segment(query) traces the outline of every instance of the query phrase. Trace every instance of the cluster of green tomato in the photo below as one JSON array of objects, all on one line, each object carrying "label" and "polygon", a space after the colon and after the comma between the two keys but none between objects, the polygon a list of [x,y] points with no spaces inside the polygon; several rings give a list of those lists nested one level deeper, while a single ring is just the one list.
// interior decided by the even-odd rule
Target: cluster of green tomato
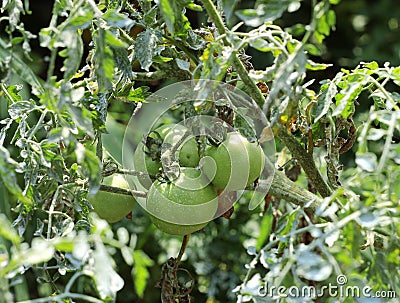
[{"label": "cluster of green tomato", "polygon": [[[176,144],[183,142],[177,149],[177,160],[179,164],[179,173],[176,179],[171,181],[162,174],[163,168],[163,162],[160,158],[160,148],[155,156],[142,142],[137,147],[133,160],[135,170],[143,172],[148,175],[137,177],[142,186],[148,190],[146,201],[146,209],[149,213],[152,221],[159,229],[167,233],[177,235],[186,235],[201,229],[216,216],[218,209],[218,195],[224,192],[229,192],[241,190],[254,183],[260,176],[264,167],[264,153],[258,142],[250,142],[237,131],[228,132],[225,139],[219,145],[207,145],[202,157],[199,156],[199,144],[194,136],[184,137],[188,130],[185,126],[176,124],[168,124],[155,129],[154,132],[163,146],[168,146],[171,152]],[[94,209],[101,217],[112,223],[121,219],[131,211],[135,203],[135,199],[131,196],[101,191],[94,198],[90,199]],[[128,189],[128,184],[122,175],[114,175],[104,179],[103,184]]]}]

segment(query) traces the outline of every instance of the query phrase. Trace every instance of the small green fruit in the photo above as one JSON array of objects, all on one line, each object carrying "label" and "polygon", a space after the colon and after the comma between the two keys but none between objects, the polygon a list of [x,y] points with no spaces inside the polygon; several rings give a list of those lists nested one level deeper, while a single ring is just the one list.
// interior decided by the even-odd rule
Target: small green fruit
[{"label": "small green fruit", "polygon": [[[122,219],[131,212],[136,202],[135,198],[132,196],[121,194],[103,191],[98,191],[94,197],[88,197],[89,202],[91,203],[95,211],[99,217],[105,220],[110,223],[114,223]],[[125,189],[129,189],[129,186],[123,175],[118,175],[114,174],[114,175],[104,178],[104,179],[102,184]]]},{"label": "small green fruit", "polygon": [[243,136],[237,132],[232,132],[227,134],[226,139],[218,146],[210,146],[206,149],[204,158],[200,161],[202,169],[206,175],[218,189],[230,191],[242,190],[254,182],[261,174],[264,167],[265,161],[263,150],[258,143],[251,143]]},{"label": "small green fruit", "polygon": [[[162,165],[159,160],[154,160],[144,152],[144,144],[140,143],[137,147],[133,157],[134,165],[135,170],[151,175],[155,175],[159,172]],[[179,153],[179,165],[185,167],[196,167],[199,163],[199,157],[196,139],[193,137],[188,137],[178,149]],[[167,124],[159,127],[153,131],[160,135],[160,139],[166,144],[173,145],[178,143],[187,130],[185,126],[174,124]],[[140,183],[144,188],[149,189],[153,181],[149,176],[139,176],[138,179]]]},{"label": "small green fruit", "polygon": [[[179,149],[179,162],[180,166],[187,167],[196,167],[198,164],[200,159],[198,153],[197,143],[195,138],[189,136],[183,143]],[[161,138],[163,139],[164,143],[173,145],[177,144],[180,140],[185,134],[188,129],[184,126],[179,124],[169,124],[158,127],[155,131],[159,133]]]},{"label": "small green fruit", "polygon": [[[146,155],[144,151],[143,152],[144,147],[144,143],[140,143],[137,147],[133,157],[134,165],[134,170],[147,174],[152,175],[156,175],[161,167],[161,162],[153,160],[150,156]],[[152,183],[152,179],[149,176],[146,175],[142,176],[137,176],[140,183],[144,188],[149,189]]]}]

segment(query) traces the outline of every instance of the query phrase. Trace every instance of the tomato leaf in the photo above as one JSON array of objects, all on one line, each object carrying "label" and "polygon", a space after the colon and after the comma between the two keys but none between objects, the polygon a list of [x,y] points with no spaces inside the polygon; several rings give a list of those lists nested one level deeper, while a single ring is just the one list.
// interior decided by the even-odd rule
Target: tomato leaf
[{"label": "tomato leaf", "polygon": [[148,268],[154,264],[154,261],[146,254],[142,251],[140,250],[136,250],[133,255],[134,259],[134,267],[132,271],[132,275],[133,277],[135,290],[139,297],[143,297],[144,291],[146,287],[148,278],[150,277],[150,274]]},{"label": "tomato leaf", "polygon": [[164,51],[164,46],[159,45],[162,41],[162,37],[160,32],[155,30],[147,29],[146,31],[139,33],[135,42],[135,56],[138,60],[141,66],[144,70],[148,71],[152,63],[153,57],[154,57],[160,54],[163,49]]}]

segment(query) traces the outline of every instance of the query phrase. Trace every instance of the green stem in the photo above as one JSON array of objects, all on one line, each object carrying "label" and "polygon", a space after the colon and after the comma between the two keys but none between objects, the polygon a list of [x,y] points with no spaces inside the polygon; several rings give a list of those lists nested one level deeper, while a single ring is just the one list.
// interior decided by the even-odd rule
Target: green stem
[{"label": "green stem", "polygon": [[158,71],[150,72],[132,72],[134,80],[139,81],[144,81],[142,82],[150,81],[159,80],[163,79],[168,78],[167,73],[163,72],[165,71],[157,70]]},{"label": "green stem", "polygon": [[[255,83],[250,77],[245,67],[239,58],[236,50],[232,54],[232,62],[233,66],[239,75],[242,80],[249,90],[250,95],[261,108],[265,102],[265,98]],[[232,45],[227,38],[227,32],[222,19],[217,9],[211,0],[201,0],[208,13],[210,17],[213,21],[220,35],[222,35],[225,46],[232,46]]]},{"label": "green stem", "polygon": [[179,253],[176,259],[175,268],[178,268],[178,266],[182,258],[188,244],[190,238],[190,234],[186,235],[184,235],[181,246]]},{"label": "green stem", "polygon": [[283,172],[275,170],[274,178],[271,185],[269,192],[272,195],[277,198],[283,199],[294,204],[304,208],[304,209],[313,211],[314,213],[321,203],[321,198],[320,198],[309,191],[303,188],[287,178]]},{"label": "green stem", "polygon": [[136,197],[146,198],[147,196],[147,194],[145,192],[133,190],[126,189],[110,186],[101,184],[103,185],[100,186],[100,190],[119,194],[128,195],[132,195]]},{"label": "green stem", "polygon": [[322,177],[319,171],[316,166],[313,158],[311,154],[307,152],[297,140],[294,136],[287,132],[285,129],[281,128],[278,134],[279,139],[287,146],[295,158],[299,163],[304,170],[309,180],[314,187],[323,197],[327,197],[331,195],[331,190]]}]

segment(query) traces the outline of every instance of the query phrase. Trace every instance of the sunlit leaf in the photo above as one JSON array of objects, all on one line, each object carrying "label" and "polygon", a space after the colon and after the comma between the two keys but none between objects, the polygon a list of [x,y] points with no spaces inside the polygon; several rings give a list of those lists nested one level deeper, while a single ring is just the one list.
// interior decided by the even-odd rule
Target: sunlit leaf
[{"label": "sunlit leaf", "polygon": [[149,272],[148,267],[152,266],[154,262],[142,251],[140,250],[136,250],[133,255],[134,259],[134,267],[132,273],[134,280],[134,285],[136,293],[141,297],[143,297],[144,291],[146,287],[148,281],[147,281],[150,276]]},{"label": "sunlit leaf", "polygon": [[354,111],[354,103],[357,98],[361,92],[363,88],[363,79],[359,79],[359,80],[352,82],[344,89],[339,92],[341,93],[336,95],[336,104],[337,106],[335,110],[333,111],[332,116],[342,115],[343,118],[347,119]]},{"label": "sunlit leaf", "polygon": [[103,300],[108,299],[112,299],[114,300],[118,291],[121,290],[124,285],[124,280],[117,273],[112,266],[112,260],[106,250],[104,245],[100,242],[98,242],[95,249],[93,253],[93,279],[95,280],[96,288],[100,296]]},{"label": "sunlit leaf", "polygon": [[356,155],[356,159],[355,161],[358,166],[363,170],[367,171],[368,172],[373,172],[377,167],[377,158],[376,154],[368,152],[366,153],[361,153],[363,154],[357,153]]},{"label": "sunlit leaf", "polygon": [[102,16],[102,17],[108,24],[109,25],[113,27],[120,27],[124,28],[124,27],[128,28],[133,25],[134,21],[132,20],[126,15],[119,13],[114,10],[107,10]]},{"label": "sunlit leaf", "polygon": [[310,251],[303,245],[297,249],[299,250],[299,254],[297,258],[297,264],[296,273],[300,276],[304,277],[306,279],[314,281],[323,281],[327,279],[331,275],[332,271],[332,265],[323,258],[320,255]]},{"label": "sunlit leaf", "polygon": [[300,0],[272,0],[270,1],[259,1],[259,5],[254,9],[246,9],[237,11],[236,15],[249,26],[256,27],[266,22],[275,20],[282,16],[285,11],[289,10],[292,12],[296,10],[300,7]]},{"label": "sunlit leaf", "polygon": [[306,68],[309,70],[315,71],[319,70],[323,70],[327,69],[327,68],[332,66],[332,64],[317,63],[311,60],[307,60]]},{"label": "sunlit leaf", "polygon": [[0,236],[14,243],[20,243],[21,241],[21,239],[18,234],[12,226],[8,219],[7,218],[4,214],[0,213]]},{"label": "sunlit leaf", "polygon": [[23,194],[23,192],[18,184],[16,175],[15,171],[18,165],[11,157],[9,151],[2,146],[0,146],[0,176],[4,184],[11,194],[13,195],[22,202],[28,205],[30,205],[32,202],[27,196]]},{"label": "sunlit leaf", "polygon": [[64,71],[64,77],[68,79],[68,78],[72,77],[76,73],[80,66],[82,58],[83,52],[83,43],[81,38],[79,34],[74,30],[66,31],[62,34],[63,39],[67,48],[60,52],[60,57],[66,57],[62,71]]},{"label": "sunlit leaf", "polygon": [[337,88],[337,84],[340,80],[342,76],[342,73],[338,73],[332,81],[330,81],[322,86],[322,92],[323,92],[316,105],[313,109],[315,112],[316,118],[314,119],[314,123],[315,123],[321,119],[324,115],[326,115],[332,103],[333,98],[334,98],[337,93],[338,89]]},{"label": "sunlit leaf", "polygon": [[173,36],[181,34],[182,35],[186,35],[186,32],[191,28],[186,16],[182,13],[185,7],[187,1],[181,0],[170,1],[168,0],[157,0],[156,2],[160,9],[162,15],[166,23],[168,30]]},{"label": "sunlit leaf", "polygon": [[146,31],[139,33],[135,42],[135,56],[138,60],[140,62],[141,66],[144,70],[149,71],[150,65],[151,67],[153,57],[158,56],[165,47],[159,45],[162,41],[161,33],[157,31],[148,29]]}]

